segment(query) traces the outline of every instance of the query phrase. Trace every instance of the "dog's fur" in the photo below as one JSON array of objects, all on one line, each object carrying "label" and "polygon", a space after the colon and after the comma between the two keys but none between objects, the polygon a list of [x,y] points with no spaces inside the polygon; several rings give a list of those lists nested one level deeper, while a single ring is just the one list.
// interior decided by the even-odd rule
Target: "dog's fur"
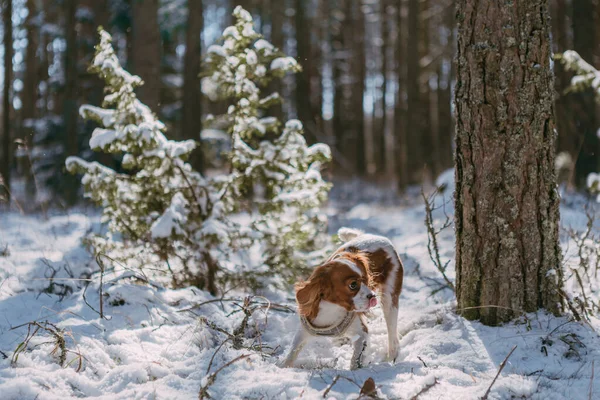
[{"label": "dog's fur", "polygon": [[[351,363],[351,369],[360,368],[361,356],[365,346],[368,331],[361,315],[376,302],[373,298],[376,292],[380,301],[388,332],[388,346],[387,359],[393,361],[397,356],[399,344],[397,333],[398,303],[403,281],[403,265],[392,243],[385,237],[367,234],[357,230],[342,228],[337,234],[345,242],[326,262],[315,269],[307,281],[297,283],[295,288],[299,314],[305,317],[314,327],[329,327],[340,323],[349,312],[358,313],[359,318],[355,318],[344,334],[351,338],[359,338],[354,341],[354,352]],[[293,341],[290,351],[281,364],[284,368],[292,366],[298,355],[308,340],[313,336],[301,325]]]}]

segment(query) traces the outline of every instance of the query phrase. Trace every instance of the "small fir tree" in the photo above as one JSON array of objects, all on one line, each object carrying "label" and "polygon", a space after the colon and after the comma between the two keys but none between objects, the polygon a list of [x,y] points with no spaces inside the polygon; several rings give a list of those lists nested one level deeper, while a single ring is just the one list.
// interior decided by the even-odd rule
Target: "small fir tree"
[{"label": "small fir tree", "polygon": [[281,130],[281,123],[276,118],[265,115],[266,110],[281,99],[278,93],[263,95],[263,90],[272,79],[281,79],[287,72],[300,72],[300,67],[294,59],[286,56],[254,31],[252,16],[240,6],[234,9],[235,25],[224,30],[221,45],[209,46],[203,87],[215,89],[208,94],[213,98],[227,98],[233,102],[225,116],[219,118],[228,122],[232,141],[231,159],[233,170],[231,175],[233,202],[230,212],[246,211],[252,215],[252,225],[263,248],[264,262],[269,273],[275,272],[288,278],[294,278],[298,268],[302,268],[316,261],[320,253],[312,253],[313,249],[327,250],[329,242],[326,234],[326,220],[318,208],[326,201],[330,185],[323,180],[320,173],[321,164],[331,159],[328,145],[318,144],[308,147],[303,136],[303,126],[299,120],[289,120]]},{"label": "small fir tree", "polygon": [[[102,221],[107,223],[111,234],[118,233],[126,242],[148,248],[165,260],[172,256],[176,256],[183,261],[186,278],[195,277],[194,282],[215,292],[215,276],[217,265],[211,250],[227,248],[230,244],[232,233],[238,231],[225,217],[220,199],[220,182],[206,180],[186,163],[185,159],[196,146],[194,141],[175,142],[164,136],[165,127],[147,107],[137,99],[133,89],[143,84],[140,78],[130,74],[122,68],[111,45],[111,35],[100,29],[100,40],[90,71],[97,74],[106,82],[106,94],[102,108],[88,105],[81,106],[80,113],[83,118],[95,120],[100,126],[93,133],[89,143],[92,150],[121,155],[124,173],[119,173],[96,162],[87,162],[77,157],[69,157],[66,161],[66,167],[70,172],[83,174],[84,194],[102,207]],[[109,233],[109,237],[91,237],[90,241],[97,253],[107,253],[117,245]]]}]

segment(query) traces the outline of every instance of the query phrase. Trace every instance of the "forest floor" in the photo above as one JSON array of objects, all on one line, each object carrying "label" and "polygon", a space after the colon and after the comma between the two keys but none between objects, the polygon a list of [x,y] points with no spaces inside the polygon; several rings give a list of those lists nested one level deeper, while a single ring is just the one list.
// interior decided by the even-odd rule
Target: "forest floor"
[{"label": "forest floor", "polygon": [[[98,266],[80,241],[88,232],[100,229],[98,214],[87,210],[54,213],[48,218],[7,213],[0,215],[0,399],[5,400],[62,399],[72,397],[106,399],[195,399],[203,385],[214,399],[275,399],[358,398],[361,385],[370,377],[374,378],[379,397],[389,399],[480,399],[491,385],[502,361],[515,349],[491,389],[488,398],[579,399],[600,399],[600,321],[593,318],[586,324],[573,321],[569,316],[557,317],[541,312],[527,315],[501,327],[489,327],[457,317],[453,292],[445,288],[432,295],[442,280],[428,255],[423,206],[417,191],[402,199],[371,188],[362,188],[357,182],[338,187],[328,208],[332,232],[344,225],[387,236],[394,242],[405,264],[405,277],[399,312],[400,355],[394,364],[384,362],[386,334],[380,308],[376,308],[369,323],[370,336],[364,360],[366,367],[349,372],[350,345],[333,346],[327,338],[312,344],[299,356],[298,368],[282,369],[275,365],[287,349],[299,323],[298,318],[283,305],[295,309],[291,291],[266,290],[249,303],[257,307],[249,321],[246,338],[241,345],[261,347],[263,352],[234,347],[231,339],[216,352],[228,335],[213,328],[234,332],[245,316],[240,307],[245,293],[228,292],[223,300],[205,303],[215,298],[194,288],[170,290],[158,279],[136,280],[125,266],[108,271],[103,278],[104,318],[100,318]],[[564,225],[584,230],[586,219],[581,201],[574,197],[564,199],[561,211]],[[449,278],[453,280],[454,235],[452,226],[439,235],[442,260],[449,260]],[[564,237],[565,263],[572,259],[573,244]],[[440,225],[445,219],[441,208],[433,214]],[[206,370],[219,371],[212,385]],[[243,355],[250,355],[227,366],[229,362]],[[574,289],[570,280],[566,290]],[[30,336],[26,346],[20,346]]]}]

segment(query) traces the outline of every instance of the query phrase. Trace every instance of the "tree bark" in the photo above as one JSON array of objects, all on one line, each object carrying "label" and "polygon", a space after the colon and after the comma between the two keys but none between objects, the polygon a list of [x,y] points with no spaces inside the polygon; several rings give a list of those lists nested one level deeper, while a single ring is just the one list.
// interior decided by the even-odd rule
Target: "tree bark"
[{"label": "tree bark", "polygon": [[2,160],[0,163],[0,173],[3,183],[2,188],[4,197],[10,205],[11,162],[12,158],[11,153],[11,128],[10,121],[11,115],[10,92],[10,88],[12,81],[13,34],[12,33],[13,28],[12,19],[12,0],[4,0],[3,14],[4,36],[3,40],[4,46],[4,72],[2,128]]},{"label": "tree bark", "polygon": [[131,52],[133,72],[141,77],[145,84],[140,87],[136,91],[140,100],[148,106],[154,113],[159,114],[161,79],[160,69],[161,43],[160,32],[158,22],[158,14],[159,0],[131,0],[132,10],[132,41]]},{"label": "tree bark", "polygon": [[[188,2],[188,21],[186,35],[186,50],[184,60],[184,78],[182,120],[182,132],[185,139],[192,139],[200,142],[200,134],[202,127],[201,95],[199,74],[201,69],[201,35],[203,28],[203,5],[201,0],[197,0]],[[201,147],[199,147],[191,154],[190,163],[199,172],[204,172],[204,167],[203,156]]]},{"label": "tree bark", "polygon": [[554,167],[555,142],[553,116],[553,73],[550,66],[551,51],[547,0],[532,0],[520,2],[485,2],[474,0],[459,0],[457,8],[458,26],[457,82],[456,93],[456,177],[455,208],[457,293],[459,312],[469,319],[480,319],[483,323],[492,325],[505,321],[523,312],[533,312],[542,307],[557,315],[561,310],[560,286],[562,282],[561,253],[558,240],[559,220],[559,204]]}]

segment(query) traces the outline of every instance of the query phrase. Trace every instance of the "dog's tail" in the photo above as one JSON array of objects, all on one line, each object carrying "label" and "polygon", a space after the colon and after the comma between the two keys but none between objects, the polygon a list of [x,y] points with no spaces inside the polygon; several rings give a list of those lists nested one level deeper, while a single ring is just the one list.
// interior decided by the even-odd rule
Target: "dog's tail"
[{"label": "dog's tail", "polygon": [[364,232],[357,229],[343,227],[338,230],[338,235],[340,239],[344,242],[347,242],[355,238],[364,234]]}]

